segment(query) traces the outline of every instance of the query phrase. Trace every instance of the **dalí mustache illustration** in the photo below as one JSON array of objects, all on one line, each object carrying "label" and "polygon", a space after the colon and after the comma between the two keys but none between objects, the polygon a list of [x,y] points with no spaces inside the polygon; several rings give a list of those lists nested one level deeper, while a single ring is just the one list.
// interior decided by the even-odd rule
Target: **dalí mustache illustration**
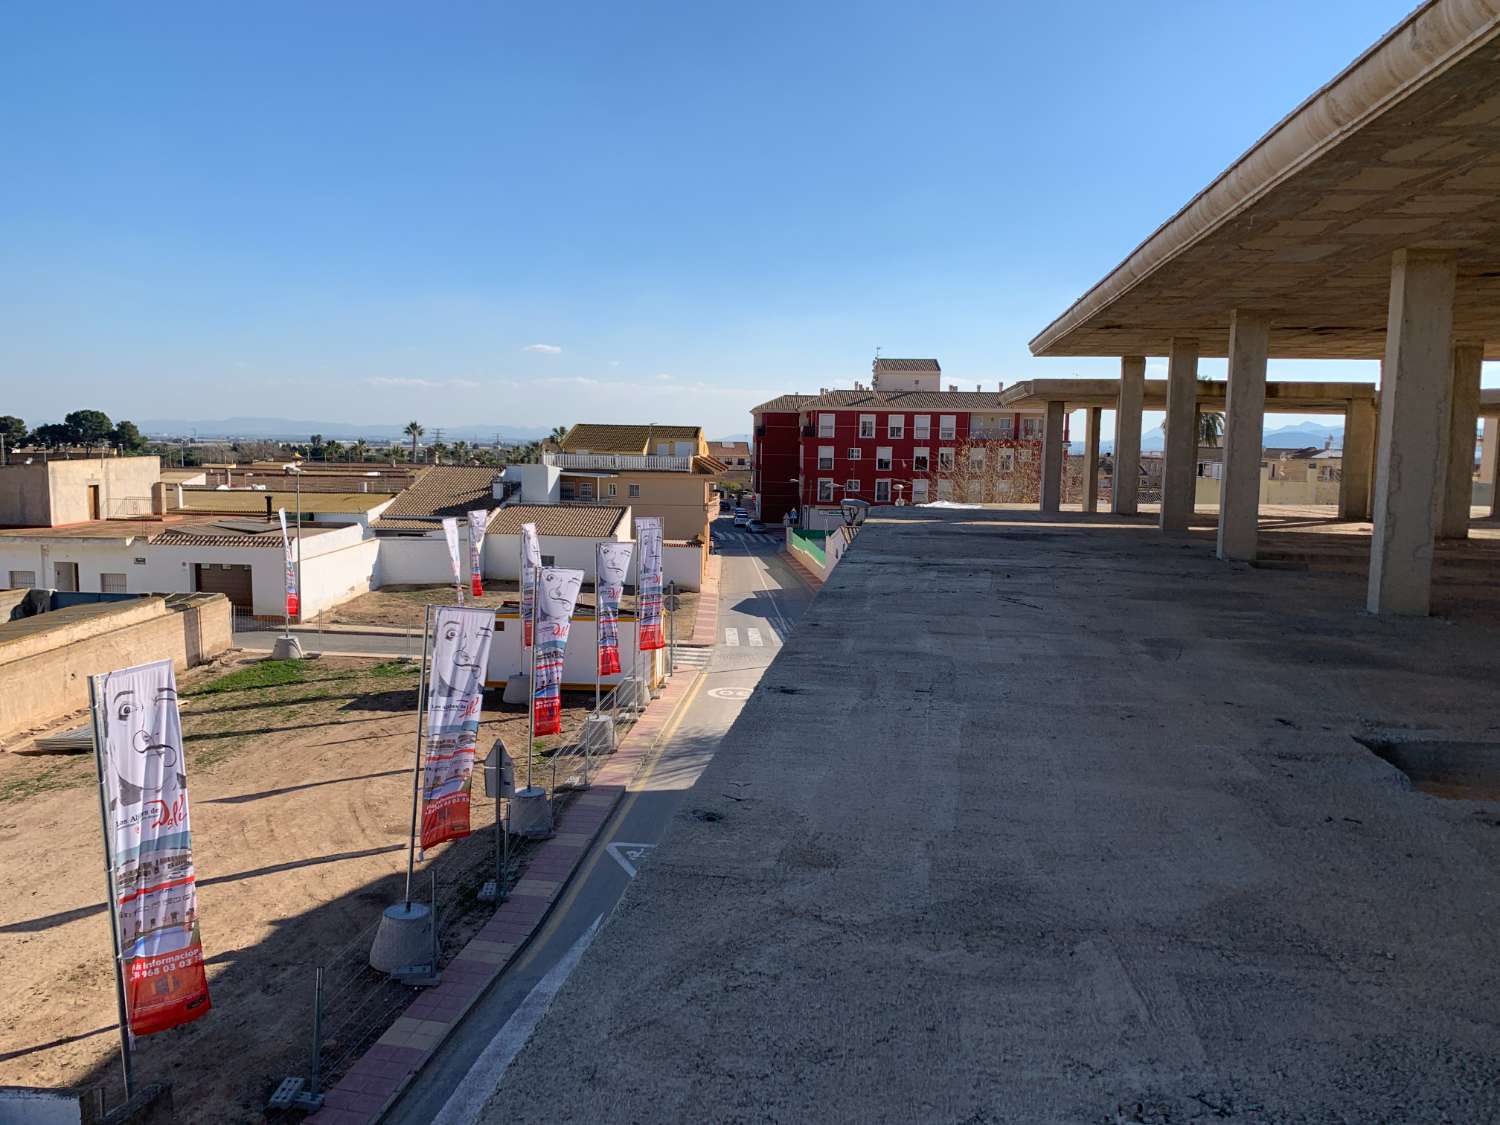
[{"label": "dal\u00ed mustache illustration", "polygon": [[[181,751],[179,747],[144,725],[136,726],[145,716],[133,690],[125,689],[115,696],[111,709],[115,721],[133,728],[127,737],[131,754],[114,763],[120,796],[111,804],[140,805],[150,794],[152,801],[159,798],[171,801],[185,785],[185,776],[179,771]],[[158,705],[174,701],[178,694],[170,688],[158,689],[153,702]]]}]

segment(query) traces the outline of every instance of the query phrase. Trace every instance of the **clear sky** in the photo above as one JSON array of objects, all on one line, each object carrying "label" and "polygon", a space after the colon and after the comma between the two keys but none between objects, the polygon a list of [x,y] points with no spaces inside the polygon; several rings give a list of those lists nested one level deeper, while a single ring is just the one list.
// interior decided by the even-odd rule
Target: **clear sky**
[{"label": "clear sky", "polygon": [[[1025,342],[1284,114],[1400,19],[1413,0],[1082,3],[616,3],[487,4],[11,5],[0,50],[0,409],[38,423],[83,406],[133,418],[262,415],[378,423],[541,425],[610,418],[703,423],[713,436],[749,430],[748,407],[779,392],[848,384],[867,375],[872,354],[935,356],[958,385],[1116,371],[1112,361],[1031,360]],[[1373,365],[1273,364],[1273,376],[1373,378]]]}]

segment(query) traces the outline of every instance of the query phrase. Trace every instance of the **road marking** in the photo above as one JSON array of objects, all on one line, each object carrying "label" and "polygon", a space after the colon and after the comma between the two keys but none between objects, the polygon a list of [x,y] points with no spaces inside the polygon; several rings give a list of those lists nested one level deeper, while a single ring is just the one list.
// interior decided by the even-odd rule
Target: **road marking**
[{"label": "road marking", "polygon": [[638,872],[637,866],[656,845],[650,844],[616,842],[607,845],[607,851],[620,865],[631,879],[635,878]]},{"label": "road marking", "polygon": [[747,641],[751,647],[764,647],[764,642],[759,629],[754,627],[747,628]]},{"label": "road marking", "polygon": [[727,627],[725,630],[725,644],[731,646],[739,646],[739,638],[737,629],[732,627]]},{"label": "road marking", "polygon": [[751,694],[751,690],[747,688],[731,687],[709,689],[707,693],[710,697],[726,700],[743,700],[749,698]]},{"label": "road marking", "polygon": [[530,1037],[560,989],[597,933],[603,918],[601,913],[558,962],[535,986],[478,1057],[433,1120],[433,1125],[472,1125],[477,1121],[509,1066]]}]

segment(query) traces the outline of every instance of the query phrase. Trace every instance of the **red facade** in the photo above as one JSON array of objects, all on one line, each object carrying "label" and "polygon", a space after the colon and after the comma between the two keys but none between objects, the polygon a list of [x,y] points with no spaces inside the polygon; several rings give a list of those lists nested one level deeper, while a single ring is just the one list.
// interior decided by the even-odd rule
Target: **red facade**
[{"label": "red facade", "polygon": [[[924,499],[921,482],[926,484],[925,500],[939,499],[940,450],[977,445],[999,449],[1007,448],[1040,459],[1042,415],[1035,413],[1004,413],[999,433],[1008,419],[1013,437],[990,432],[970,433],[972,408],[898,408],[890,406],[820,406],[812,400],[799,411],[763,411],[756,414],[753,485],[764,521],[780,521],[790,508],[835,507],[848,496],[876,504]],[[833,434],[829,437],[819,422],[822,415],[834,416]],[[952,415],[953,435],[944,436],[941,418]],[[927,436],[917,437],[917,417],[927,418]],[[916,450],[927,449],[926,468],[916,463]],[[899,436],[892,436],[891,420],[900,419]],[[871,435],[862,420],[874,416],[874,431]],[[981,412],[990,416],[1002,413],[987,404]],[[889,449],[889,464],[879,455]],[[823,454],[831,447],[831,460]]]}]

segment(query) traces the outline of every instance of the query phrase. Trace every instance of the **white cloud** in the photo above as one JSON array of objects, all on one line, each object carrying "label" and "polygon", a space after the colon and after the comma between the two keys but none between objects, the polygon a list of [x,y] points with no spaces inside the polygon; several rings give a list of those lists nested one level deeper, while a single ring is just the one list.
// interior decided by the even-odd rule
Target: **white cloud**
[{"label": "white cloud", "polygon": [[447,382],[446,386],[457,389],[472,389],[480,387],[481,383],[475,380],[467,379],[452,379]]},{"label": "white cloud", "polygon": [[657,373],[654,377],[657,381],[664,382],[668,382],[672,380],[673,376],[667,373]]},{"label": "white cloud", "polygon": [[371,385],[380,386],[412,387],[425,388],[433,387],[438,385],[429,380],[417,378],[389,377],[375,377],[367,380]]},{"label": "white cloud", "polygon": [[559,354],[563,349],[559,346],[542,343],[536,343],[525,346],[521,350],[526,352],[552,355]]}]

